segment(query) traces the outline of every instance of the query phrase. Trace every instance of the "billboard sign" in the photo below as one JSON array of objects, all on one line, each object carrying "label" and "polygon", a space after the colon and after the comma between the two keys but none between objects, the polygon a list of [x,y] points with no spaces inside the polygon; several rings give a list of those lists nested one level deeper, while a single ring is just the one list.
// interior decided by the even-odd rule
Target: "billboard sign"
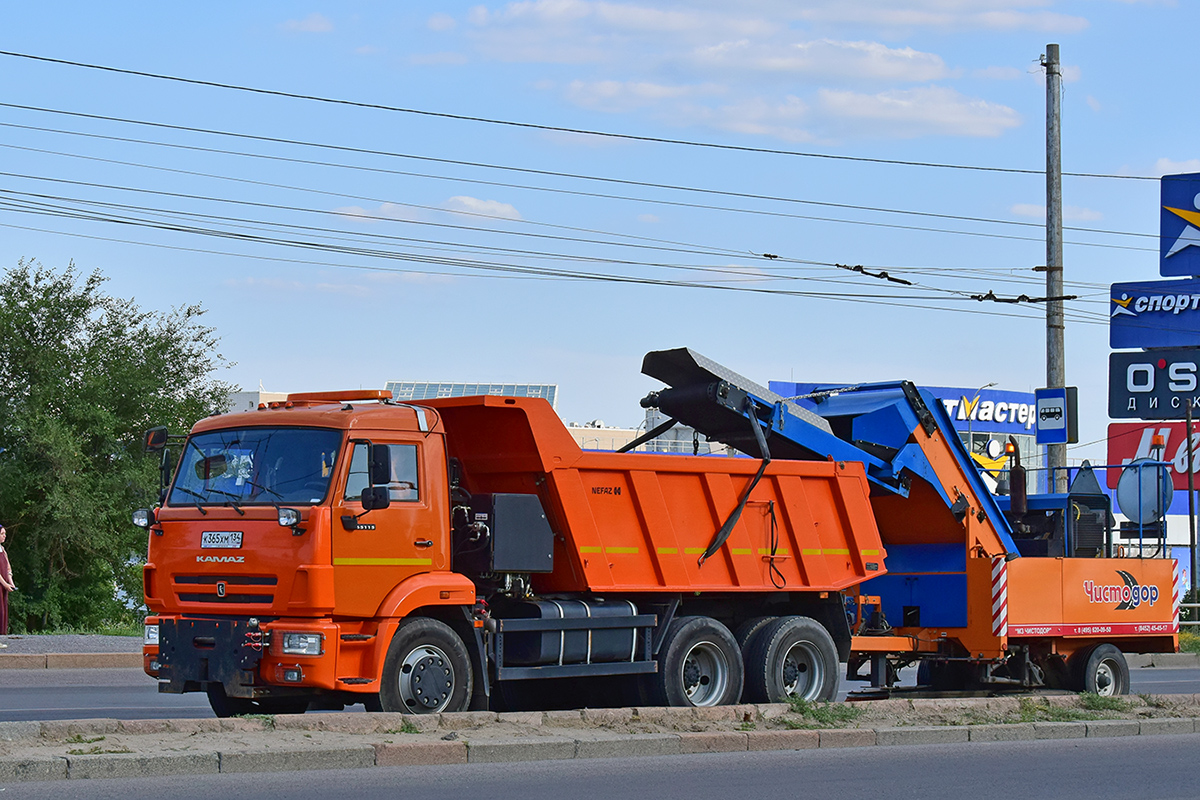
[{"label": "billboard sign", "polygon": [[1161,198],[1160,219],[1160,274],[1166,277],[1200,275],[1200,173],[1162,176],[1160,183]]},{"label": "billboard sign", "polygon": [[1116,419],[1130,418],[1153,420],[1163,419],[1182,420],[1186,414],[1185,404],[1191,402],[1194,416],[1200,416],[1200,348],[1176,348],[1144,352],[1114,352],[1109,355],[1109,417]]},{"label": "billboard sign", "polygon": [[[1108,452],[1107,459],[1109,466],[1125,465],[1137,459],[1158,458],[1171,463],[1169,470],[1175,490],[1183,492],[1187,491],[1187,454],[1185,422],[1134,422],[1130,423],[1111,423],[1108,427]],[[1192,439],[1194,483],[1200,489],[1200,432],[1195,424]],[[1121,476],[1121,469],[1108,469],[1105,483],[1110,488],[1115,488]],[[1157,434],[1165,440],[1162,455],[1152,448],[1153,438]]]},{"label": "billboard sign", "polygon": [[1172,347],[1200,347],[1200,279],[1193,278],[1185,280],[1113,283],[1110,288],[1110,346],[1114,349]]}]

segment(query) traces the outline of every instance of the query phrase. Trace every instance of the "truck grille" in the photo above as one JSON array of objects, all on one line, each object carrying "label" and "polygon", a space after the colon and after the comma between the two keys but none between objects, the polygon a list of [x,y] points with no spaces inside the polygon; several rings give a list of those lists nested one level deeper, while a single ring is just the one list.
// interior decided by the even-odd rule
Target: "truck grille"
[{"label": "truck grille", "polygon": [[[250,594],[227,591],[224,587],[275,586],[279,579],[275,576],[219,575],[178,575],[173,578],[180,602],[216,604],[272,604],[274,599],[274,594]],[[184,586],[194,591],[185,592],[177,591]],[[206,591],[199,592],[193,590],[202,588]]]}]

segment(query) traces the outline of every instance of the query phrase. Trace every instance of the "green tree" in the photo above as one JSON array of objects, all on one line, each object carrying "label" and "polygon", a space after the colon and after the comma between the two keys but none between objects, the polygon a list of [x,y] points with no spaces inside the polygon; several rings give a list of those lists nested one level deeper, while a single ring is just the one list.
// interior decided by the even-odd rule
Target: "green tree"
[{"label": "green tree", "polygon": [[157,498],[157,457],[142,453],[142,434],[147,428],[164,423],[177,432],[187,430],[197,419],[225,408],[232,386],[213,378],[215,371],[228,365],[216,349],[218,341],[213,329],[200,324],[201,306],[189,304],[168,312],[143,311],[131,301],[112,297],[102,291],[105,280],[97,271],[83,278],[72,264],[60,272],[24,259],[0,277],[0,449],[0,519],[10,532],[8,547],[18,591],[10,596],[10,632],[34,631],[69,626],[92,628],[130,622],[139,612],[128,607],[142,598],[141,569],[146,554],[146,533],[130,524],[131,509],[153,505]]}]

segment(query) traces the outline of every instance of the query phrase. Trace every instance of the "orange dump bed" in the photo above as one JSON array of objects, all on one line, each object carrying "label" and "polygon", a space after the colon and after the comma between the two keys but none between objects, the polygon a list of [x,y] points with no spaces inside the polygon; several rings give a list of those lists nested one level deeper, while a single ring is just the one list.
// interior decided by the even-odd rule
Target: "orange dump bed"
[{"label": "orange dump bed", "polygon": [[861,462],[772,461],[725,544],[701,566],[698,560],[735,507],[761,463],[756,459],[582,452],[545,400],[492,397],[471,397],[421,401],[442,416],[450,456],[461,461],[464,487],[472,493],[514,492],[539,494],[555,534],[554,573],[533,576],[537,592],[596,592],[841,590],[883,573],[885,555],[869,501],[869,488]]}]

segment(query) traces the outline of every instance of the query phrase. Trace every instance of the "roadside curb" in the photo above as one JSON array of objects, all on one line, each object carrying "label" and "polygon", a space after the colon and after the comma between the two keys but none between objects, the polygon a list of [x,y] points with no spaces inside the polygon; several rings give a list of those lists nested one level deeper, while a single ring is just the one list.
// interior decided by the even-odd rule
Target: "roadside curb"
[{"label": "roadside curb", "polygon": [[[582,731],[562,728],[600,717],[609,723],[672,716],[700,721],[720,710],[722,719],[769,720],[781,713],[779,705],[740,706],[717,709],[616,709],[508,714],[467,712],[413,717],[396,713],[340,713],[290,717],[118,721],[110,719],[0,723],[0,740],[10,747],[98,741],[108,735],[160,737],[164,734],[278,733],[281,739],[256,747],[240,737],[239,743],[188,752],[141,753],[127,749],[60,755],[29,754],[0,757],[0,783],[14,782],[384,767],[687,755],[723,752],[788,751],[823,749],[1194,734],[1200,731],[1200,717],[1183,717],[1027,723],[859,728],[754,730],[751,722],[741,723],[749,730],[623,733],[602,727]],[[528,730],[518,734],[486,728],[491,725],[520,725]],[[339,738],[338,742],[320,743],[310,738],[319,731]],[[365,736],[388,737],[386,741],[362,740]],[[298,732],[307,739],[285,741]],[[1180,695],[1179,700],[1195,701],[1194,696]]]},{"label": "roadside curb", "polygon": [[44,654],[0,653],[0,669],[66,669],[99,668],[143,668],[143,658],[140,653],[56,653]]}]

